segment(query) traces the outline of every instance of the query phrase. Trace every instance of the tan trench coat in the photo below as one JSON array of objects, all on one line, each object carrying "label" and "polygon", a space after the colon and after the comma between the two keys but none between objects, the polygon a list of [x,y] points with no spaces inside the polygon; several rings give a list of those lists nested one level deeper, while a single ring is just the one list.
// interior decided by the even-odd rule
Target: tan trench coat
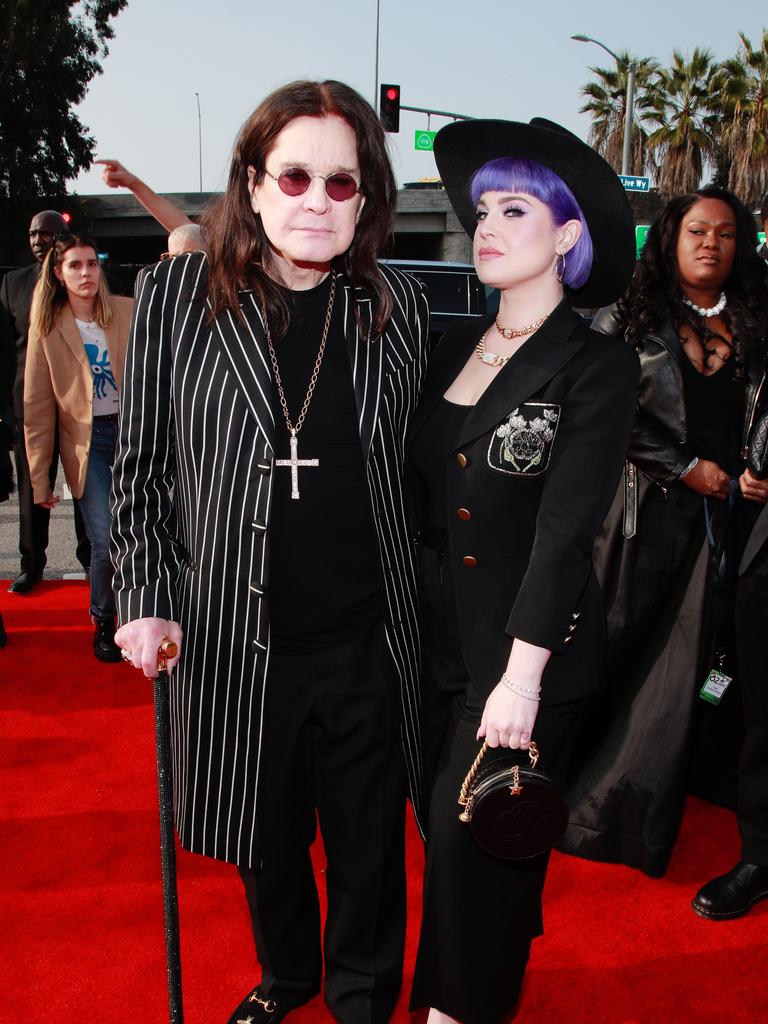
[{"label": "tan trench coat", "polygon": [[[92,429],[93,381],[91,367],[72,312],[67,304],[62,309],[51,333],[41,338],[30,331],[27,351],[24,386],[24,430],[26,447],[35,504],[52,499],[48,475],[54,448],[57,414],[60,458],[69,488],[75,498],[80,498],[84,490]],[[114,320],[105,330],[110,361],[118,386],[121,391],[133,300],[113,295],[111,301],[114,313]]]}]

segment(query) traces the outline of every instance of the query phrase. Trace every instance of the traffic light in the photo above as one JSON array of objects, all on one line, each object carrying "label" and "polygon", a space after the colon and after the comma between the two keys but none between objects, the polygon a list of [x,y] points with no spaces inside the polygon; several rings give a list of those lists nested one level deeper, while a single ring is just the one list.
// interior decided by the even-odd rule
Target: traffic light
[{"label": "traffic light", "polygon": [[386,132],[399,133],[400,107],[400,85],[388,84],[381,84],[380,89],[380,97],[379,114],[382,125]]}]

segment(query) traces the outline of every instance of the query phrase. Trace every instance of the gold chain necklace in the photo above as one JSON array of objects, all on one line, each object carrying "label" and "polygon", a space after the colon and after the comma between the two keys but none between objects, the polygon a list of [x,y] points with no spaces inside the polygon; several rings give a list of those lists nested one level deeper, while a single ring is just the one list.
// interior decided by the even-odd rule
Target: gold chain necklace
[{"label": "gold chain necklace", "polygon": [[[512,357],[515,353],[504,356],[486,350],[485,342],[490,326],[482,336],[475,349],[477,357],[486,365],[494,367],[503,367]],[[501,326],[497,317],[495,321],[495,325],[499,332],[506,340],[510,340],[531,334],[545,322],[548,316],[544,316],[532,324],[520,329],[506,328]]]},{"label": "gold chain necklace", "polygon": [[504,327],[500,324],[498,316],[495,321],[495,325],[499,332],[506,340],[510,340],[524,336],[532,333],[540,327],[541,327],[547,318],[547,316],[543,316],[532,324],[519,329],[509,328]]},{"label": "gold chain necklace", "polygon": [[331,289],[320,346],[303,404],[295,426],[291,421],[285,393],[280,374],[275,350],[272,341],[265,310],[262,306],[262,316],[265,334],[281,406],[287,427],[290,433],[290,459],[275,459],[275,467],[288,467],[291,471],[291,499],[299,499],[298,476],[298,467],[319,467],[319,459],[298,459],[298,434],[304,422],[315,388],[328,337],[336,290],[335,275],[331,272]]},{"label": "gold chain necklace", "polygon": [[514,353],[506,356],[502,356],[485,350],[485,339],[490,326],[484,333],[477,345],[475,350],[478,358],[485,364],[494,367],[501,367],[505,365]]}]

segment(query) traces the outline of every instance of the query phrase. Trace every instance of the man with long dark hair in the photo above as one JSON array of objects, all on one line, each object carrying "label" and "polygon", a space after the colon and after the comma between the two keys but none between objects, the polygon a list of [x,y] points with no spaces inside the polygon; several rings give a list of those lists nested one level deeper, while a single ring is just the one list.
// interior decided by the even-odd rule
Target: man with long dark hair
[{"label": "man with long dark hair", "polygon": [[[204,221],[208,250],[164,261],[141,279],[126,369],[114,498],[117,597],[122,625],[116,637],[130,663],[154,676],[159,643],[167,636],[182,645],[171,684],[177,827],[187,849],[237,863],[245,886],[262,973],[262,983],[246,995],[229,1020],[277,1021],[318,992],[325,962],[325,997],[338,1021],[389,1020],[400,985],[404,937],[403,799],[407,777],[415,802],[420,788],[415,561],[406,520],[403,478],[404,438],[421,384],[428,334],[427,304],[417,282],[376,263],[392,236],[396,191],[381,126],[371,107],[347,85],[329,82],[296,82],[270,95],[247,120],[236,143],[227,190]],[[328,918],[321,948],[318,901],[309,853],[319,818],[327,859]]]}]

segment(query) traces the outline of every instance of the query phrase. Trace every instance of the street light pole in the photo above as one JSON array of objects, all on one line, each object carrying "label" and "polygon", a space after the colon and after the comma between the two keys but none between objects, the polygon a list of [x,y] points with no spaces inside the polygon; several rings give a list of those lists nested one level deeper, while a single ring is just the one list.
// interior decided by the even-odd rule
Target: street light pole
[{"label": "street light pole", "polygon": [[610,48],[600,41],[592,37],[579,34],[570,37],[576,41],[595,43],[603,49],[616,61],[617,67],[626,71],[627,77],[622,162],[621,174],[628,176],[631,172],[632,127],[634,112],[634,99],[637,65],[633,62],[628,63],[620,58]]},{"label": "street light pole", "polygon": [[379,45],[380,23],[380,0],[377,0],[376,7],[376,26],[375,49],[375,79],[374,84],[373,107],[377,110],[379,87]]},{"label": "street light pole", "polygon": [[622,161],[622,176],[631,174],[632,128],[634,101],[636,66],[635,62],[630,62],[627,66],[627,80],[626,103]]},{"label": "street light pole", "polygon": [[201,118],[201,114],[199,97],[199,93],[197,91],[195,94],[197,102],[198,118],[198,140],[199,162],[199,190],[202,194],[203,189],[202,186],[202,141]]}]

